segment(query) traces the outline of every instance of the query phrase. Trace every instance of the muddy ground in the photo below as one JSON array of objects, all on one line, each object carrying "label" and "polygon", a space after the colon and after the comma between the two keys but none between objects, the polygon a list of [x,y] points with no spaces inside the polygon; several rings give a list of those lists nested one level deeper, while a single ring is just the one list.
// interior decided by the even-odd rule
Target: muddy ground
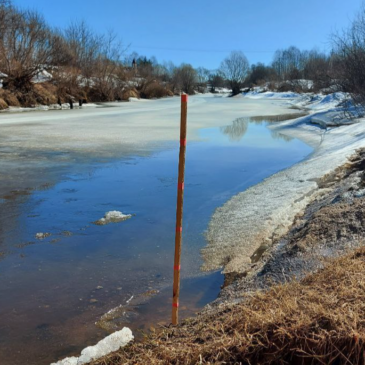
[{"label": "muddy ground", "polygon": [[364,244],[365,234],[365,149],[361,149],[347,161],[349,162],[318,182],[319,187],[314,199],[307,207],[303,213],[296,216],[294,223],[287,234],[271,246],[261,246],[251,258],[250,270],[240,273],[225,274],[225,283],[218,299],[206,307],[207,311],[218,306],[235,302],[239,302],[250,292],[254,292],[258,289],[266,289],[277,283],[282,283],[301,278],[324,267],[326,259],[344,255],[349,251]]}]

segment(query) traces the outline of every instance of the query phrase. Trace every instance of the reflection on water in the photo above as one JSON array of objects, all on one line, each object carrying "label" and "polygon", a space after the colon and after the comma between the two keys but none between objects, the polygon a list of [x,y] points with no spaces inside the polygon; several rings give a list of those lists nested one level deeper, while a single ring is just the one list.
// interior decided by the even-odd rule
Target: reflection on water
[{"label": "reflection on water", "polygon": [[[78,354],[83,347],[94,344],[111,331],[127,325],[134,330],[147,328],[155,323],[169,321],[171,310],[171,289],[174,246],[178,143],[170,148],[147,156],[98,163],[91,161],[78,173],[79,162],[64,170],[60,180],[26,194],[14,194],[0,204],[0,365],[45,365],[63,357]],[[200,272],[201,260],[199,252],[205,245],[204,232],[215,209],[223,204],[232,196],[302,159],[310,152],[310,148],[297,140],[274,139],[270,131],[257,120],[240,119],[234,121],[230,127],[205,129],[200,131],[203,142],[189,144],[187,150],[185,189],[182,271],[181,317],[191,315],[217,296],[223,279],[219,272],[202,276]],[[90,224],[112,209],[135,215],[132,219],[116,224],[100,226]],[[52,234],[41,240],[34,239],[39,232]]]},{"label": "reflection on water", "polygon": [[250,121],[260,124],[263,123],[280,122],[289,120],[294,119],[308,115],[308,113],[300,112],[302,113],[293,113],[277,115],[267,116],[259,116],[249,117]]},{"label": "reflection on water", "polygon": [[280,133],[276,131],[271,131],[271,135],[273,139],[278,139],[285,140],[283,141],[289,142],[293,140],[293,137],[291,137],[287,135]]},{"label": "reflection on water", "polygon": [[[284,121],[301,117],[307,115],[307,113],[297,113],[293,114],[289,114],[270,116],[266,116],[246,117],[238,118],[233,121],[231,125],[226,126],[220,128],[221,132],[229,137],[229,140],[233,142],[239,142],[244,136],[246,134],[249,123],[261,124],[265,125],[272,122],[277,122]],[[273,139],[281,139],[288,142],[294,139],[290,137],[275,131],[271,131]]]},{"label": "reflection on water", "polygon": [[249,118],[237,118],[237,119],[233,121],[231,125],[223,127],[220,128],[221,132],[226,135],[228,135],[230,141],[232,141],[236,142],[240,141],[245,134],[246,134],[249,121]]}]

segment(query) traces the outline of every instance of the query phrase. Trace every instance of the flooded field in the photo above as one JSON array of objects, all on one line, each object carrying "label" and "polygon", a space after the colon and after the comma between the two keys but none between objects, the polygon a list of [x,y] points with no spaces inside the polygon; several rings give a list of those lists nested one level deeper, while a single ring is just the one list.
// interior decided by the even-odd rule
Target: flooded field
[{"label": "flooded field", "polygon": [[[113,141],[113,152],[97,155],[94,150],[101,147],[89,146],[83,151],[76,149],[76,140],[53,149],[50,142],[38,134],[29,134],[29,140],[42,139],[38,147],[28,141],[22,149],[17,149],[25,135],[12,140],[3,135],[0,139],[2,160],[0,182],[1,199],[0,256],[0,365],[43,365],[67,356],[78,354],[82,348],[95,343],[112,331],[128,326],[135,332],[169,322],[171,306],[177,177],[178,135],[176,130],[176,141],[168,134],[158,142],[153,137],[140,136],[145,141],[124,153],[116,153]],[[229,108],[238,101],[211,99],[205,102],[213,108],[218,106],[224,118],[216,115],[213,123],[196,124],[187,147],[182,265],[181,317],[192,315],[217,296],[224,279],[220,272],[202,273],[200,251],[206,244],[204,233],[214,210],[226,202],[230,197],[280,170],[288,167],[301,160],[312,150],[299,140],[273,133],[265,127],[272,117],[251,118],[239,117],[241,106],[224,114],[223,103]],[[105,225],[92,224],[114,209],[133,216],[129,220]],[[189,118],[190,125],[200,118],[204,109],[193,108]],[[147,105],[157,116],[162,113],[155,103]],[[178,110],[168,117],[173,118],[177,127]],[[12,123],[3,128],[14,132]],[[143,106],[137,106],[137,113],[143,113]],[[26,124],[24,128],[37,128]],[[92,138],[98,142],[97,133]],[[285,120],[292,116],[281,116]],[[92,110],[87,113],[93,118]]]}]

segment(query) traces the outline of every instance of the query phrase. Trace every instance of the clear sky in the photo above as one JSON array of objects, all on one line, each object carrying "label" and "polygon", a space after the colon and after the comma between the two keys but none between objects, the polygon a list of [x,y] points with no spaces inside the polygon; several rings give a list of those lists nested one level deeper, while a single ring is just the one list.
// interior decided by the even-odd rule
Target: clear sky
[{"label": "clear sky", "polygon": [[301,49],[309,49],[315,47],[321,50],[328,50],[330,46],[329,41],[331,32],[347,27],[361,6],[363,0],[58,0],[12,0],[17,5],[39,10],[50,24],[63,28],[73,20],[83,19],[97,31],[102,32],[113,28],[120,36],[123,42],[130,45],[129,52],[135,51],[148,57],[155,56],[159,62],[170,60],[177,64],[184,62],[191,63],[194,67],[203,66],[209,69],[218,68],[221,61],[232,50],[243,50],[251,63],[261,62],[270,63],[275,50],[293,45]]}]

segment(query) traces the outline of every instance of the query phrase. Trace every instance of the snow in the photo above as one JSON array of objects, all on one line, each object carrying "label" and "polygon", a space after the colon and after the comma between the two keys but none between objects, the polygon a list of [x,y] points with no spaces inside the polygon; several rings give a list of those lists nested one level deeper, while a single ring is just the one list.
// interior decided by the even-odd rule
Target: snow
[{"label": "snow", "polygon": [[222,87],[216,87],[215,90],[216,93],[228,94],[232,92],[232,90],[228,88]]},{"label": "snow", "polygon": [[321,110],[328,109],[326,110],[333,108],[337,106],[342,102],[349,99],[349,97],[347,94],[340,92],[339,92],[327,95],[315,95],[317,96],[317,100],[315,101],[311,101],[309,105],[306,107],[312,110]]},{"label": "snow", "polygon": [[7,77],[7,76],[4,72],[3,74],[0,70],[0,90],[3,86],[3,78]]},{"label": "snow", "polygon": [[256,91],[250,91],[244,94],[245,98],[259,99],[274,99],[278,100],[285,99],[283,100],[299,98],[300,94],[292,92],[283,92],[285,93],[280,92],[276,92],[266,91],[262,92],[258,91],[254,90]]},{"label": "snow", "polygon": [[[68,103],[64,103],[60,106],[59,104],[52,104],[47,106],[45,105],[39,105],[34,107],[28,108],[30,107],[10,107],[5,110],[0,111],[0,113],[7,114],[8,112],[13,113],[18,113],[31,112],[40,111],[61,110],[59,109],[65,110],[70,109],[70,104]],[[78,103],[74,103],[73,108],[75,109],[94,108],[98,107],[98,104],[92,103],[84,103],[80,108]]]},{"label": "snow", "polygon": [[[136,154],[140,155],[148,153],[156,148],[161,148],[161,144],[169,142],[178,143],[179,137],[180,107],[180,97],[172,97],[152,101],[128,103],[105,103],[104,107],[96,108],[88,107],[71,110],[56,110],[15,113],[4,112],[0,114],[1,136],[1,147],[16,151],[20,150],[37,151],[67,151],[71,153],[82,153],[91,156],[105,157]],[[272,100],[252,100],[244,98],[238,99],[217,97],[215,93],[189,97],[188,103],[189,113],[188,141],[197,141],[201,139],[200,128],[219,127],[230,124],[236,118],[247,116],[282,114],[288,112],[287,106]]]},{"label": "snow", "polygon": [[122,212],[118,211],[110,211],[106,213],[104,217],[95,222],[95,224],[100,225],[105,225],[111,223],[115,223],[123,221],[131,218],[133,216],[130,214],[123,214]]},{"label": "snow", "polygon": [[[203,251],[204,264],[202,269],[209,270],[218,269],[224,266],[224,273],[249,271],[252,264],[250,258],[261,245],[270,245],[286,233],[297,214],[302,212],[305,208],[320,192],[318,182],[327,175],[347,162],[347,160],[357,149],[365,147],[365,118],[351,121],[344,117],[342,104],[347,95],[337,93],[333,95],[300,96],[295,100],[288,101],[286,105],[291,105],[293,101],[306,106],[311,114],[307,116],[285,122],[272,124],[268,127],[277,132],[302,140],[314,148],[314,152],[303,161],[266,179],[261,183],[235,196],[215,211],[209,224],[207,235],[208,245]],[[321,128],[312,122],[320,124]]]},{"label": "snow", "polygon": [[58,363],[53,363],[50,365],[78,365],[78,358],[76,357],[68,357],[70,358],[66,358],[57,362]]},{"label": "snow", "polygon": [[40,83],[44,82],[49,81],[53,78],[52,74],[51,74],[45,70],[42,70],[38,72],[37,75],[32,78],[32,82],[35,83]]},{"label": "snow", "polygon": [[40,233],[36,233],[35,238],[41,240],[42,240],[52,235],[50,234],[52,233],[48,233],[38,232]]},{"label": "snow", "polygon": [[281,92],[261,91],[262,89],[255,88],[255,90],[243,94],[246,98],[255,99],[268,99],[285,100],[289,100],[291,105],[302,108],[305,108],[313,111],[324,110],[328,110],[335,107],[344,102],[349,100],[349,95],[342,92],[338,92],[326,95],[322,94],[306,93],[300,94],[293,92]]},{"label": "snow", "polygon": [[122,347],[126,346],[128,343],[134,339],[132,332],[129,328],[125,327],[123,329],[112,334],[108,336],[100,341],[94,346],[90,346],[82,350],[80,357],[72,357],[61,360],[56,363],[52,363],[51,365],[82,365],[98,359],[111,353],[116,351]]},{"label": "snow", "polygon": [[344,125],[353,124],[358,122],[358,120],[347,117],[345,113],[341,110],[331,110],[333,111],[329,111],[315,114],[310,118],[310,122],[314,124],[317,124],[324,128],[330,127],[333,126],[339,126]]}]

